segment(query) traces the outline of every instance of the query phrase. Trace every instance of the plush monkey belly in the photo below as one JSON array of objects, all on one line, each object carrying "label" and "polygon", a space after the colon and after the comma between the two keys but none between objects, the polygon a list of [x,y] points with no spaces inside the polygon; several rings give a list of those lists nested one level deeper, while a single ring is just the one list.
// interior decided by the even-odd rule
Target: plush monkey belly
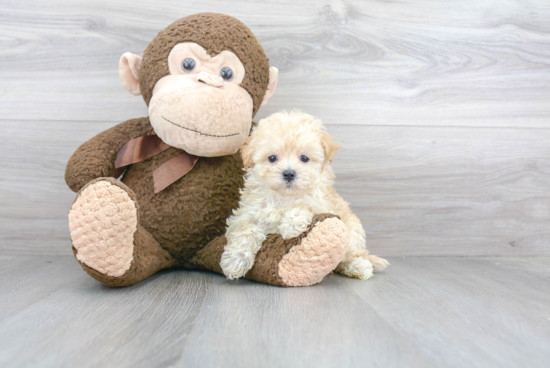
[{"label": "plush monkey belly", "polygon": [[166,151],[145,161],[132,165],[125,174],[121,181],[134,191],[140,207],[140,219],[142,225],[158,242],[161,247],[167,251],[177,260],[177,264],[184,267],[190,267],[188,261],[198,251],[216,237],[224,233],[226,220],[238,203],[240,189],[243,183],[242,168],[242,161],[239,154],[210,158],[201,157],[189,173],[159,193],[153,193],[153,170],[178,154],[179,150],[171,148]]}]

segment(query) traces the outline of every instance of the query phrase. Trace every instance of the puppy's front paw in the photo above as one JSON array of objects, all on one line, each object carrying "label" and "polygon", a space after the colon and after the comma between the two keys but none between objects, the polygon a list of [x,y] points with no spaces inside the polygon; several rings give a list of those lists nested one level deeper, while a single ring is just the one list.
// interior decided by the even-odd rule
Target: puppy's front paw
[{"label": "puppy's front paw", "polygon": [[299,208],[293,208],[283,217],[279,226],[279,232],[283,239],[287,240],[298,236],[306,231],[311,222],[313,217],[313,213],[307,209]]},{"label": "puppy's front paw", "polygon": [[232,251],[234,250],[225,250],[222,255],[220,265],[222,269],[225,276],[229,279],[237,279],[244,276],[254,265],[255,257],[254,253],[248,250]]},{"label": "puppy's front paw", "polygon": [[288,239],[294,238],[306,231],[309,224],[307,223],[290,223],[280,227],[280,233],[283,239],[287,240]]},{"label": "puppy's front paw", "polygon": [[367,258],[359,257],[349,261],[341,262],[337,268],[336,271],[347,276],[364,280],[370,279],[373,275],[373,265]]}]

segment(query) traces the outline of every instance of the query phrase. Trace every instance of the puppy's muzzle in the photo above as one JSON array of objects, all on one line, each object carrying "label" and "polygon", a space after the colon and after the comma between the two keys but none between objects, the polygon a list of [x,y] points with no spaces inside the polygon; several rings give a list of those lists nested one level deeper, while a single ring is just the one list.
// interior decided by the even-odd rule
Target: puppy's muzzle
[{"label": "puppy's muzzle", "polygon": [[296,176],[296,172],[293,170],[286,170],[282,172],[282,175],[285,182],[289,184],[295,180]]}]

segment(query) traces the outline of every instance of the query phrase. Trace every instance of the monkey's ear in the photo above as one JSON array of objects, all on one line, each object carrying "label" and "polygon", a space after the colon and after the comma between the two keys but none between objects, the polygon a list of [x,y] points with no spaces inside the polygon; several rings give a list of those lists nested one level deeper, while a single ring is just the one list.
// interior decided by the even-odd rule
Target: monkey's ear
[{"label": "monkey's ear", "polygon": [[269,81],[266,92],[264,96],[263,100],[260,106],[264,106],[275,91],[277,85],[278,79],[278,69],[275,67],[270,67],[269,70]]},{"label": "monkey's ear", "polygon": [[335,138],[325,131],[322,131],[320,136],[321,142],[325,155],[326,160],[330,163],[331,163],[335,154],[337,150],[341,148],[335,141]]},{"label": "monkey's ear", "polygon": [[247,169],[251,166],[252,166],[252,159],[253,149],[252,145],[253,141],[253,136],[249,136],[240,150],[244,165],[244,168]]},{"label": "monkey's ear", "polygon": [[141,95],[139,84],[139,70],[141,65],[142,59],[140,56],[127,52],[121,56],[119,63],[119,73],[122,83],[126,90],[135,95]]}]

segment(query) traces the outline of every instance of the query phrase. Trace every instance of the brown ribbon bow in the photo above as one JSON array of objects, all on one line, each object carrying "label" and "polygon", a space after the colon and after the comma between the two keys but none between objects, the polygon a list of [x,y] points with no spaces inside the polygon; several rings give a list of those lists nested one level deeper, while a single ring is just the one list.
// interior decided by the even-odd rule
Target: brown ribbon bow
[{"label": "brown ribbon bow", "polygon": [[[114,167],[118,168],[142,161],[158,154],[166,150],[171,147],[163,142],[157,135],[149,135],[130,140],[118,151]],[[153,171],[154,193],[158,193],[188,173],[194,167],[199,157],[191,155],[183,150],[180,154],[172,158]]]}]

